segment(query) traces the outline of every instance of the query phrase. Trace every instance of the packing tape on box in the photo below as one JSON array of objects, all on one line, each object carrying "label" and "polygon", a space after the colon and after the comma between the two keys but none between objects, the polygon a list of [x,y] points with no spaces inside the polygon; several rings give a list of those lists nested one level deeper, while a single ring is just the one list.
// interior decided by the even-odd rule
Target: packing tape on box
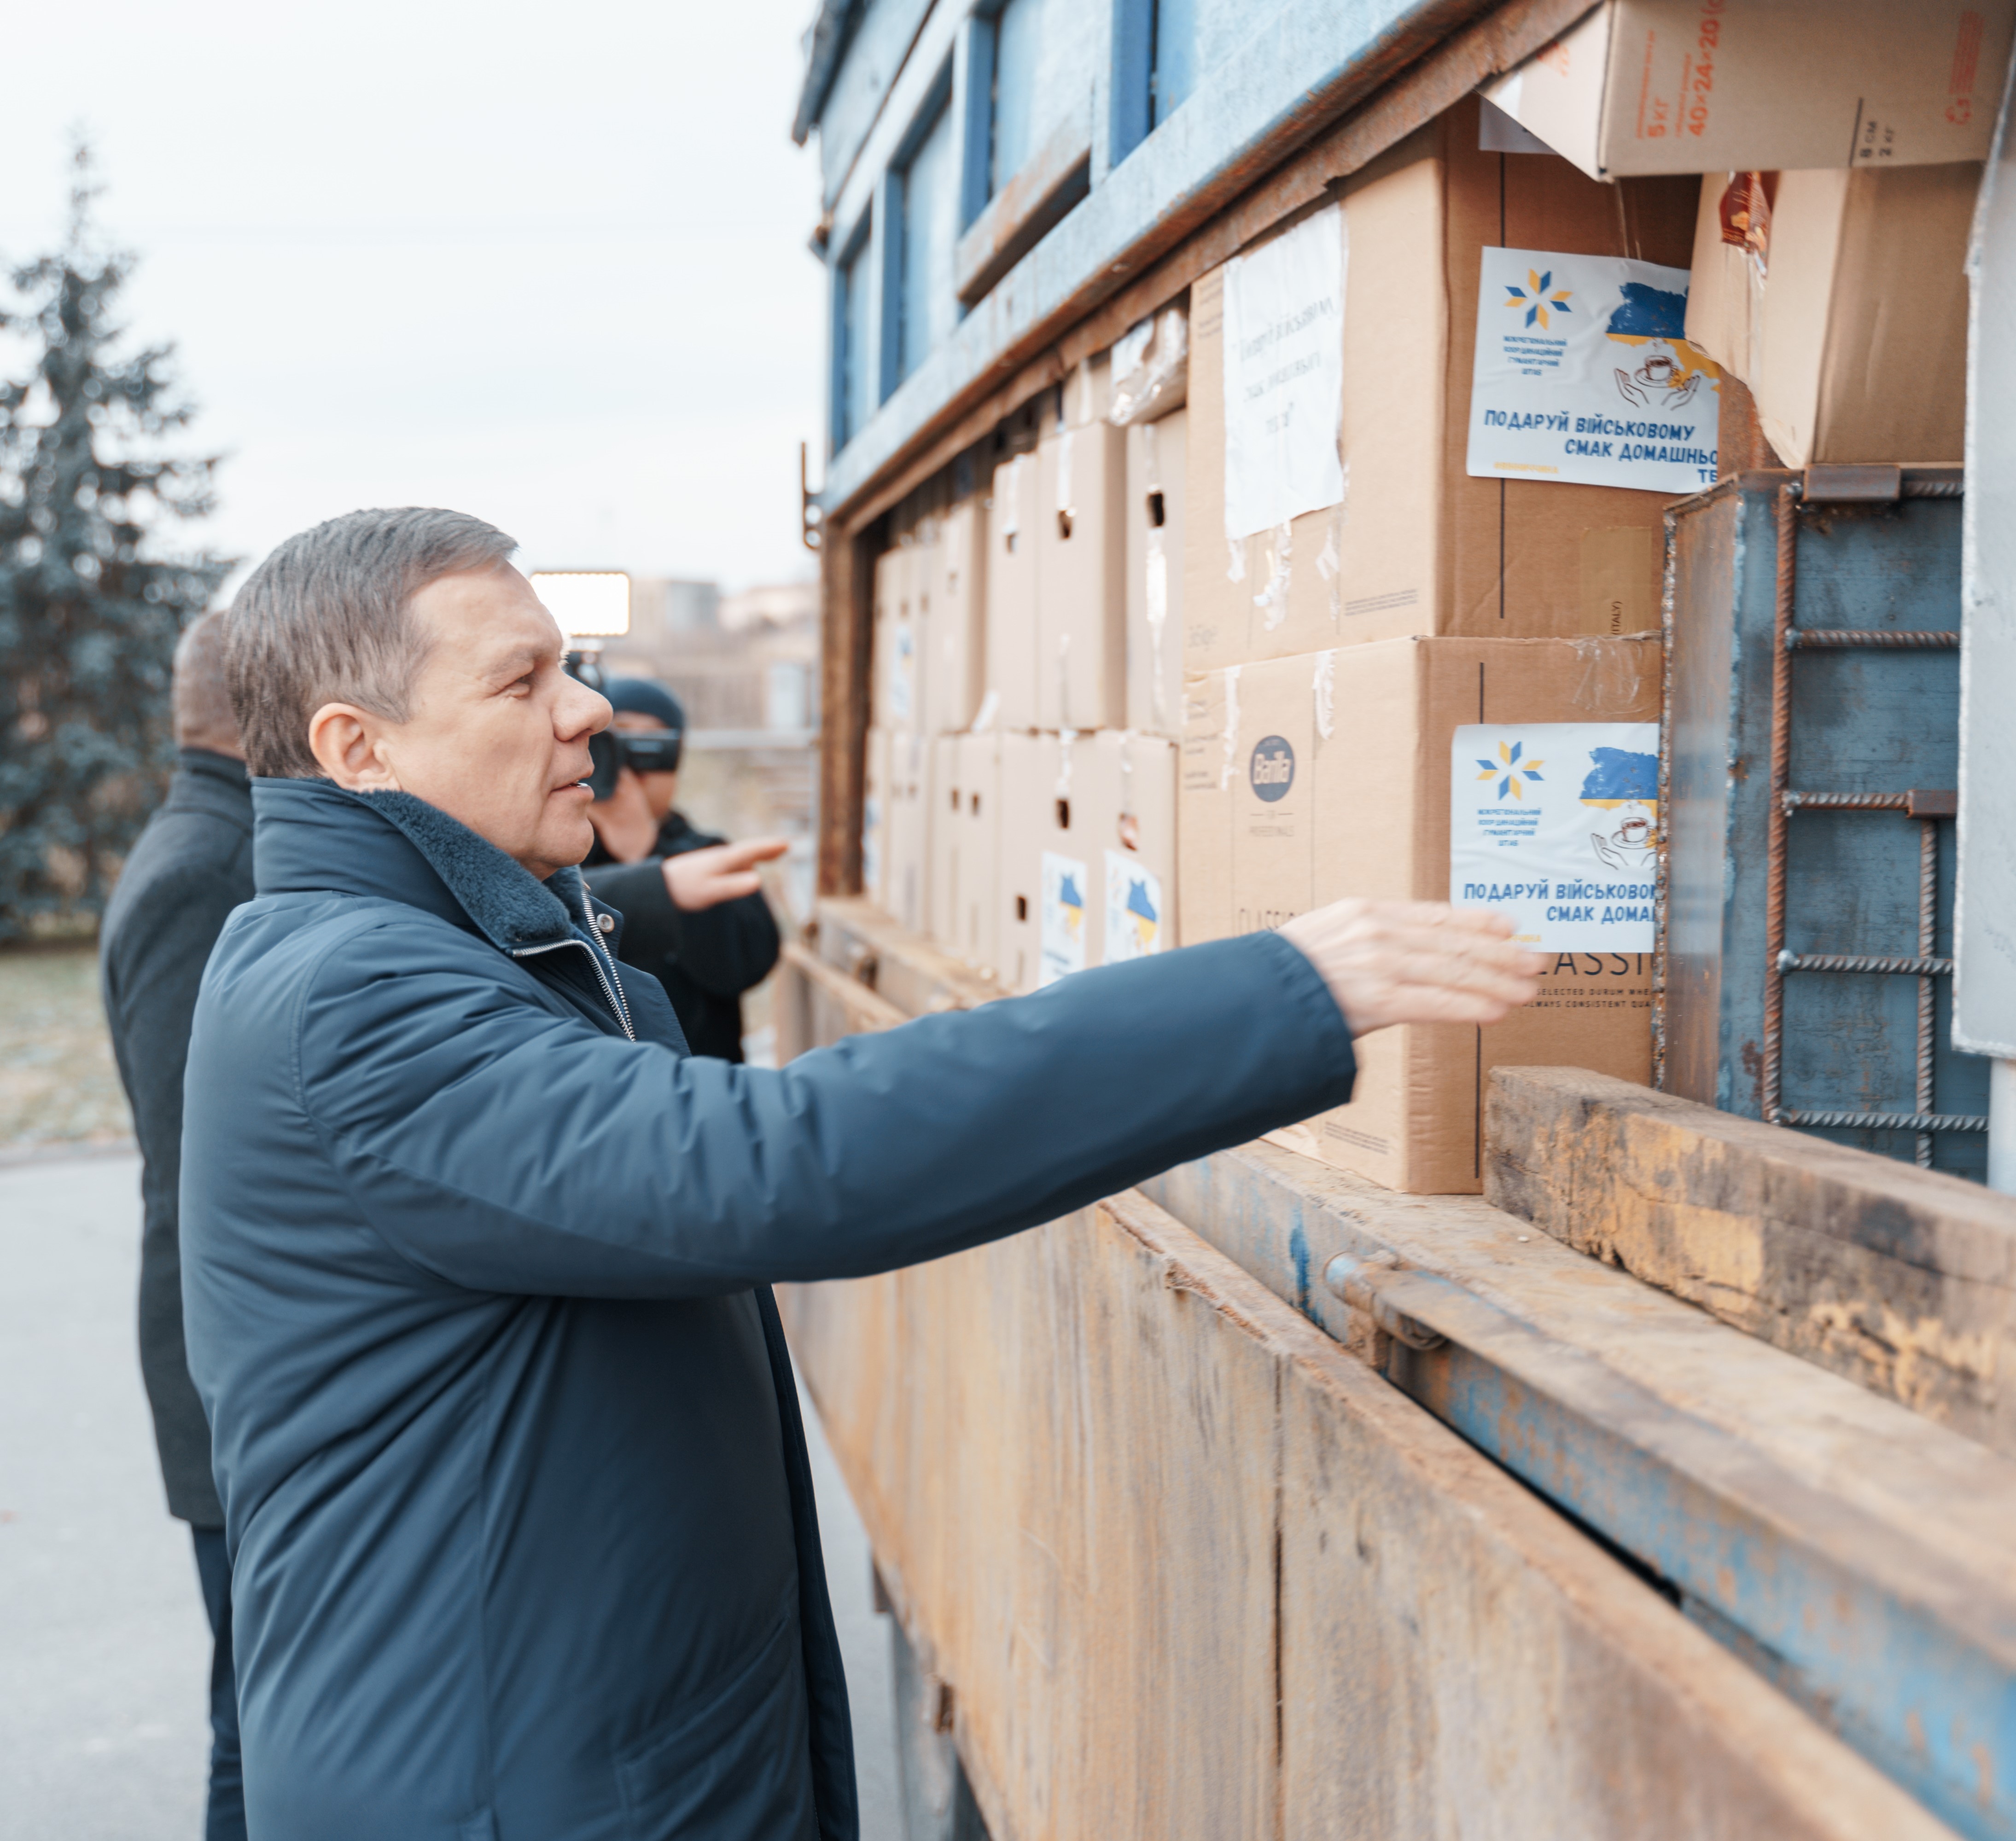
[{"label": "packing tape on box", "polygon": [[1073,458],[1074,431],[1067,428],[1059,437],[1057,482],[1057,509],[1062,518],[1075,523],[1075,505],[1073,501]]},{"label": "packing tape on box", "polygon": [[1316,732],[1322,740],[1328,741],[1334,734],[1334,685],[1337,654],[1334,649],[1319,653],[1315,658],[1312,685]]},{"label": "packing tape on box", "polygon": [[1270,536],[1269,576],[1265,588],[1254,597],[1254,605],[1262,611],[1264,627],[1269,633],[1277,629],[1287,618],[1292,557],[1292,523],[1285,522],[1274,528]]},{"label": "packing tape on box", "polygon": [[1165,635],[1168,614],[1168,566],[1161,527],[1150,527],[1147,534],[1143,582],[1145,617],[1149,637],[1153,711],[1157,726],[1167,729],[1170,723],[1163,666]]},{"label": "packing tape on box", "polygon": [[1229,789],[1237,767],[1239,717],[1238,686],[1241,667],[1235,665],[1226,667],[1224,675],[1225,723],[1222,733],[1224,756],[1221,772],[1220,791]]},{"label": "packing tape on box", "polygon": [[1069,728],[1059,731],[1059,750],[1060,771],[1056,784],[1056,796],[1060,800],[1067,800],[1070,797],[1074,764],[1073,746],[1078,732]]},{"label": "packing tape on box", "polygon": [[1348,462],[1343,464],[1345,496],[1333,508],[1330,517],[1327,522],[1324,544],[1316,559],[1316,566],[1319,577],[1331,586],[1332,616],[1337,615],[1337,584],[1341,569],[1341,541],[1349,487]]}]

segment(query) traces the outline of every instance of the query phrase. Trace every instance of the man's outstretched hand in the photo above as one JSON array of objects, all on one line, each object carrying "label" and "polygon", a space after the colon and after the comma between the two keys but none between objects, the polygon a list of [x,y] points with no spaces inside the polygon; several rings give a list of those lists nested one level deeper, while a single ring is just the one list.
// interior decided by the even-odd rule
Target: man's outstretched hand
[{"label": "man's outstretched hand", "polygon": [[675,908],[692,913],[758,892],[761,879],[754,865],[783,856],[789,847],[787,839],[771,837],[704,847],[665,858],[663,869],[667,890]]},{"label": "man's outstretched hand", "polygon": [[1280,927],[1280,933],[1307,957],[1329,987],[1354,1037],[1399,1023],[1492,1023],[1535,996],[1545,959],[1511,944],[1512,923],[1502,915],[1434,903],[1345,900],[1297,917]]}]

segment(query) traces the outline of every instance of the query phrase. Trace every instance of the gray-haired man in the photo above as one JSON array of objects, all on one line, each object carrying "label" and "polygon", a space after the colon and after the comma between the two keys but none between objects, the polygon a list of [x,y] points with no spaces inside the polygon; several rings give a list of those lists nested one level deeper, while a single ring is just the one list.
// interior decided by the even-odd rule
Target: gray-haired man
[{"label": "gray-haired man", "polygon": [[1340,1102],[1351,1090],[1353,1033],[1402,1021],[1490,1021],[1532,994],[1539,962],[1510,946],[1502,923],[1431,905],[1341,904],[1262,934],[1082,974],[1040,994],[855,1039],[769,1071],[688,1055],[657,980],[622,973],[608,944],[618,919],[588,897],[574,866],[590,845],[588,741],[609,707],[562,671],[562,638],[492,528],[455,513],[358,512],[284,544],[247,582],[232,614],[232,687],[255,776],[257,901],[233,916],[207,974],[192,1048],[182,1197],[191,1367],[211,1414],[232,1548],[248,1809],[261,1841],[850,1840],[858,1832],[848,1718],[793,1384],[770,1284],[867,1273],[948,1253],[1058,1216],[1165,1167]]}]

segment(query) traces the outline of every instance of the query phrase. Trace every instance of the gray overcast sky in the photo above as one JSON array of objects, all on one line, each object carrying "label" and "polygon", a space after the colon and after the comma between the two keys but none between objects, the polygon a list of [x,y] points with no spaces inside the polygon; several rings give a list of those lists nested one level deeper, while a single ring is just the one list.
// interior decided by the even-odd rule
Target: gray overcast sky
[{"label": "gray overcast sky", "polygon": [[185,387],[202,407],[195,444],[230,453],[207,541],[252,559],[305,525],[362,505],[443,504],[484,516],[518,537],[530,566],[595,566],[718,578],[731,588],[811,574],[798,535],[796,445],[820,425],[823,282],[805,243],[819,212],[815,161],[788,138],[812,0],[570,0],[567,5],[378,0],[314,9],[226,0],[103,0],[90,6],[13,9],[8,23],[9,102],[0,115],[0,251],[10,262],[41,251],[60,232],[70,126],[85,126],[99,156],[105,227],[142,258],[126,311],[137,337],[175,340]]}]

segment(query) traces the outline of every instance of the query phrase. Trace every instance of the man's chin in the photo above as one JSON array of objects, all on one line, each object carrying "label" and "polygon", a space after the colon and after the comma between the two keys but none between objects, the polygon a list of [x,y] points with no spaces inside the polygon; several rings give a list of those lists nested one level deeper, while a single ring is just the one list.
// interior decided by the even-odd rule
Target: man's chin
[{"label": "man's chin", "polygon": [[536,841],[538,860],[543,867],[529,864],[526,866],[542,880],[561,867],[578,865],[592,849],[596,834],[583,803],[582,808],[572,813],[562,809],[549,811]]}]

